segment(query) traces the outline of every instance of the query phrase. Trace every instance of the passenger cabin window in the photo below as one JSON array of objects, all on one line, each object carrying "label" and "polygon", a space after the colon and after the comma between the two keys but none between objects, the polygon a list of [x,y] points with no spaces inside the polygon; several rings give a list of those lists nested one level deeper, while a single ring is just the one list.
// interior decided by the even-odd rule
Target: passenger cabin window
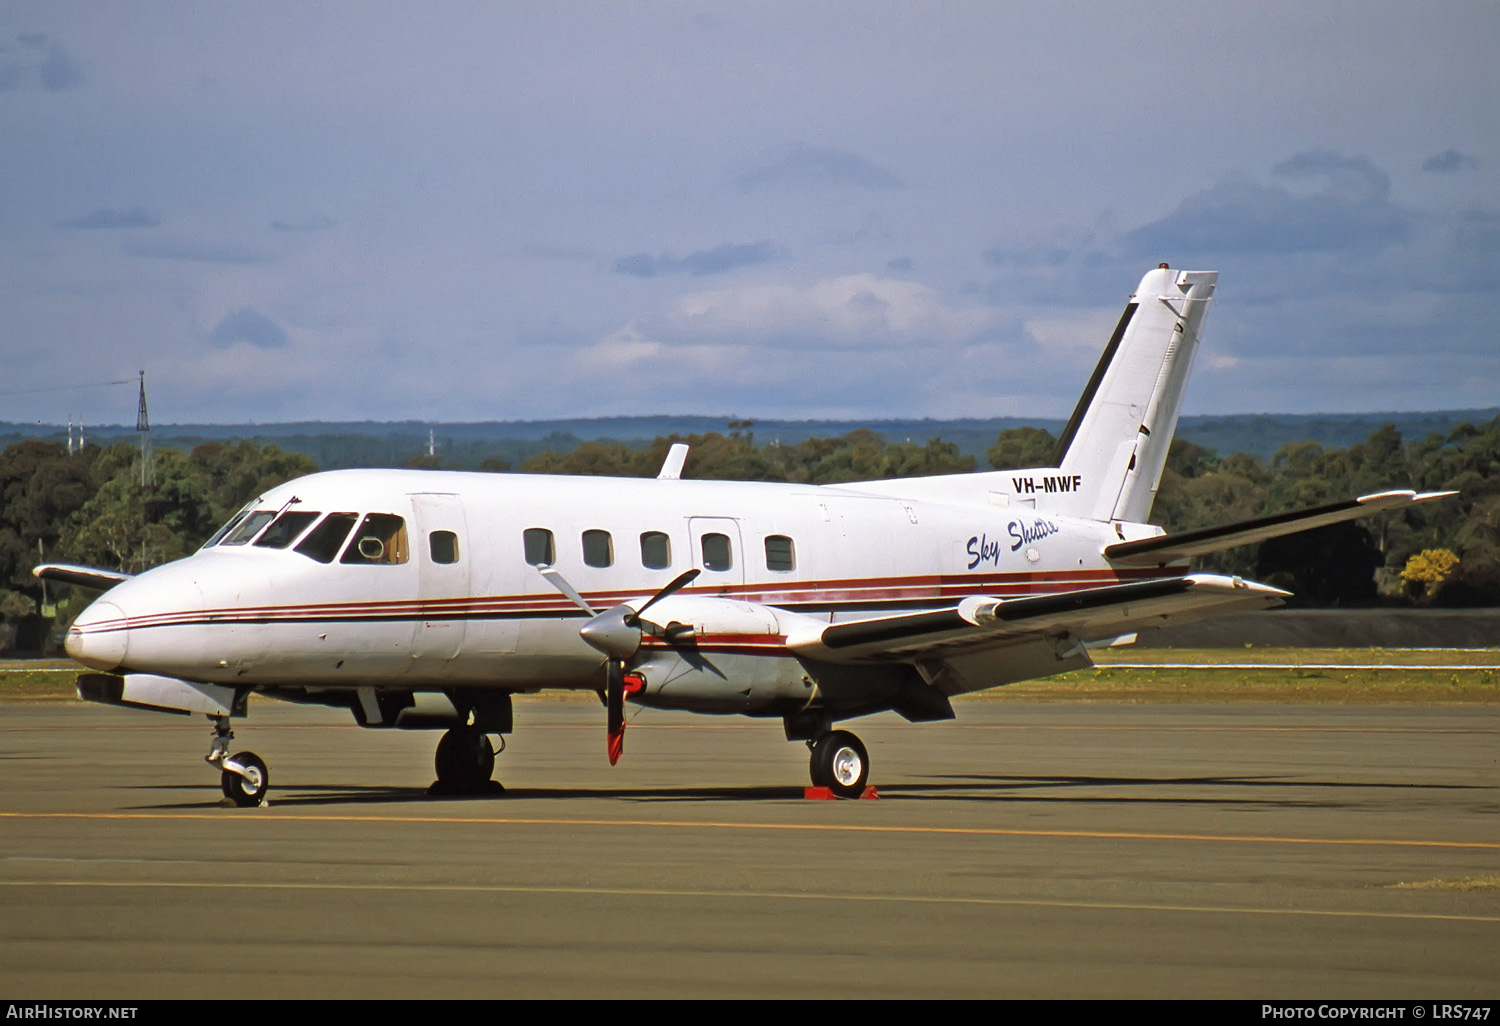
[{"label": "passenger cabin window", "polygon": [[224,537],[221,545],[242,545],[247,543],[268,523],[275,518],[275,511],[269,510],[258,510],[243,518],[237,526]]},{"label": "passenger cabin window", "polygon": [[597,529],[583,531],[582,540],[584,561],[587,566],[602,568],[611,566],[614,562],[612,540],[609,532]]},{"label": "passenger cabin window", "polygon": [[429,534],[429,550],[432,562],[439,564],[453,564],[458,562],[459,556],[459,548],[457,535],[453,532],[447,531],[436,531]]},{"label": "passenger cabin window", "polygon": [[650,531],[641,534],[640,539],[642,566],[651,569],[665,569],[671,565],[670,540],[668,535],[662,532]]},{"label": "passenger cabin window", "polygon": [[395,565],[406,563],[408,557],[405,521],[400,517],[392,514],[372,513],[366,516],[355,533],[353,539],[346,548],[340,562],[344,564]]},{"label": "passenger cabin window", "polygon": [[786,536],[777,535],[765,537],[765,545],[766,567],[769,571],[787,572],[794,570],[795,566],[795,557],[793,540]]},{"label": "passenger cabin window", "polygon": [[703,534],[701,541],[704,568],[713,571],[727,571],[733,567],[732,545],[728,536],[718,533]]},{"label": "passenger cabin window", "polygon": [[258,547],[284,549],[290,546],[302,532],[321,516],[320,512],[298,511],[288,511],[277,518],[254,543]]},{"label": "passenger cabin window", "polygon": [[346,539],[358,520],[357,514],[350,512],[337,512],[330,514],[320,523],[296,546],[295,551],[322,563],[331,563],[337,555]]},{"label": "passenger cabin window", "polygon": [[551,530],[540,528],[525,529],[523,536],[525,559],[527,563],[536,566],[552,566],[555,562],[555,543]]}]

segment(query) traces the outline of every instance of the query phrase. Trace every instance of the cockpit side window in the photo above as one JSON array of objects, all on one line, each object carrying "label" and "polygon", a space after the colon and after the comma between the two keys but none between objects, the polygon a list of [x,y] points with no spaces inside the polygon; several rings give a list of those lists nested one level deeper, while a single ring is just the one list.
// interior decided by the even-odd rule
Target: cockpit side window
[{"label": "cockpit side window", "polygon": [[345,550],[340,562],[346,564],[396,565],[405,563],[408,557],[407,534],[404,519],[393,514],[371,513],[366,516],[356,532],[352,541]]},{"label": "cockpit side window", "polygon": [[338,553],[343,543],[358,520],[357,514],[350,512],[336,512],[330,514],[307,535],[296,547],[295,551],[322,563],[331,563]]},{"label": "cockpit side window", "polygon": [[227,546],[234,545],[243,545],[249,542],[268,523],[275,518],[276,514],[274,510],[257,510],[244,517],[235,528],[227,533],[220,544]]},{"label": "cockpit side window", "polygon": [[212,536],[204,544],[201,548],[209,548],[219,543],[230,531],[234,529],[253,507],[254,501],[241,509]]},{"label": "cockpit side window", "polygon": [[304,511],[289,511],[281,515],[254,543],[258,547],[285,549],[309,526],[322,515],[318,512]]}]

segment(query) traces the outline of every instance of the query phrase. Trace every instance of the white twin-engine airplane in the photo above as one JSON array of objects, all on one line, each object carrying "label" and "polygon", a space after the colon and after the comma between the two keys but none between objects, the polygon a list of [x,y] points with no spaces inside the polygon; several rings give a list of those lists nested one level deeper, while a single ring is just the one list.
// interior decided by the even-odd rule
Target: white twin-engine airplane
[{"label": "white twin-engine airplane", "polygon": [[1163,267],[1147,273],[1129,302],[1060,440],[1056,467],[822,486],[681,480],[686,446],[675,445],[656,480],[396,470],[350,470],[315,474],[280,486],[253,500],[194,555],[134,576],[56,564],[36,568],[37,576],[109,589],[71,625],[65,649],[94,673],[79,677],[79,696],[108,704],[208,715],[215,727],[210,753],[226,796],[241,805],[260,804],[269,788],[266,765],[250,751],[230,755],[231,718],[246,715],[248,694],[349,709],[360,726],[445,729],[436,749],[437,788],[456,792],[493,790],[494,736],[512,732],[512,695],[547,689],[596,690],[605,704],[609,761],[622,753],[626,701],[642,706],[783,719],[786,739],[808,743],[812,784],[849,798],[865,793],[870,763],[862,742],[836,722],[889,709],[914,722],[953,718],[952,696],[1089,666],[1088,647],[1131,640],[1141,629],[1278,605],[1286,592],[1242,579],[1186,572],[1189,557],[1452,494],[1391,491],[1288,514],[1173,535],[1147,523],[1217,275]]}]

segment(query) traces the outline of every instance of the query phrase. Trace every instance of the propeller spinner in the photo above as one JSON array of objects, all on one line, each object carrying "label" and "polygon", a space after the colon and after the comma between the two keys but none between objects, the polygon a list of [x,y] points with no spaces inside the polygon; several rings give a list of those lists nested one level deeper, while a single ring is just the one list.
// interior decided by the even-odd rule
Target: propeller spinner
[{"label": "propeller spinner", "polygon": [[624,698],[627,687],[627,662],[638,651],[643,636],[642,616],[649,607],[695,580],[701,571],[695,568],[684,572],[658,591],[637,609],[622,603],[600,613],[592,608],[558,571],[546,566],[539,571],[553,586],[592,617],[579,631],[583,640],[606,656],[605,702],[607,711],[607,749],[611,766],[617,763],[623,751],[623,734],[625,729]]}]

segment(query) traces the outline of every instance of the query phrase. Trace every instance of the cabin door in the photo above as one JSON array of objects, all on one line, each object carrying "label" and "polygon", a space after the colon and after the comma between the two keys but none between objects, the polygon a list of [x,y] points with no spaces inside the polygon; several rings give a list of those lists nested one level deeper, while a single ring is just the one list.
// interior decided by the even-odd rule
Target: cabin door
[{"label": "cabin door", "polygon": [[465,636],[467,611],[471,600],[470,571],[473,555],[462,505],[458,495],[442,493],[420,493],[411,495],[415,524],[411,546],[418,568],[420,609],[414,628],[411,650],[413,673],[438,667],[459,655]]}]

